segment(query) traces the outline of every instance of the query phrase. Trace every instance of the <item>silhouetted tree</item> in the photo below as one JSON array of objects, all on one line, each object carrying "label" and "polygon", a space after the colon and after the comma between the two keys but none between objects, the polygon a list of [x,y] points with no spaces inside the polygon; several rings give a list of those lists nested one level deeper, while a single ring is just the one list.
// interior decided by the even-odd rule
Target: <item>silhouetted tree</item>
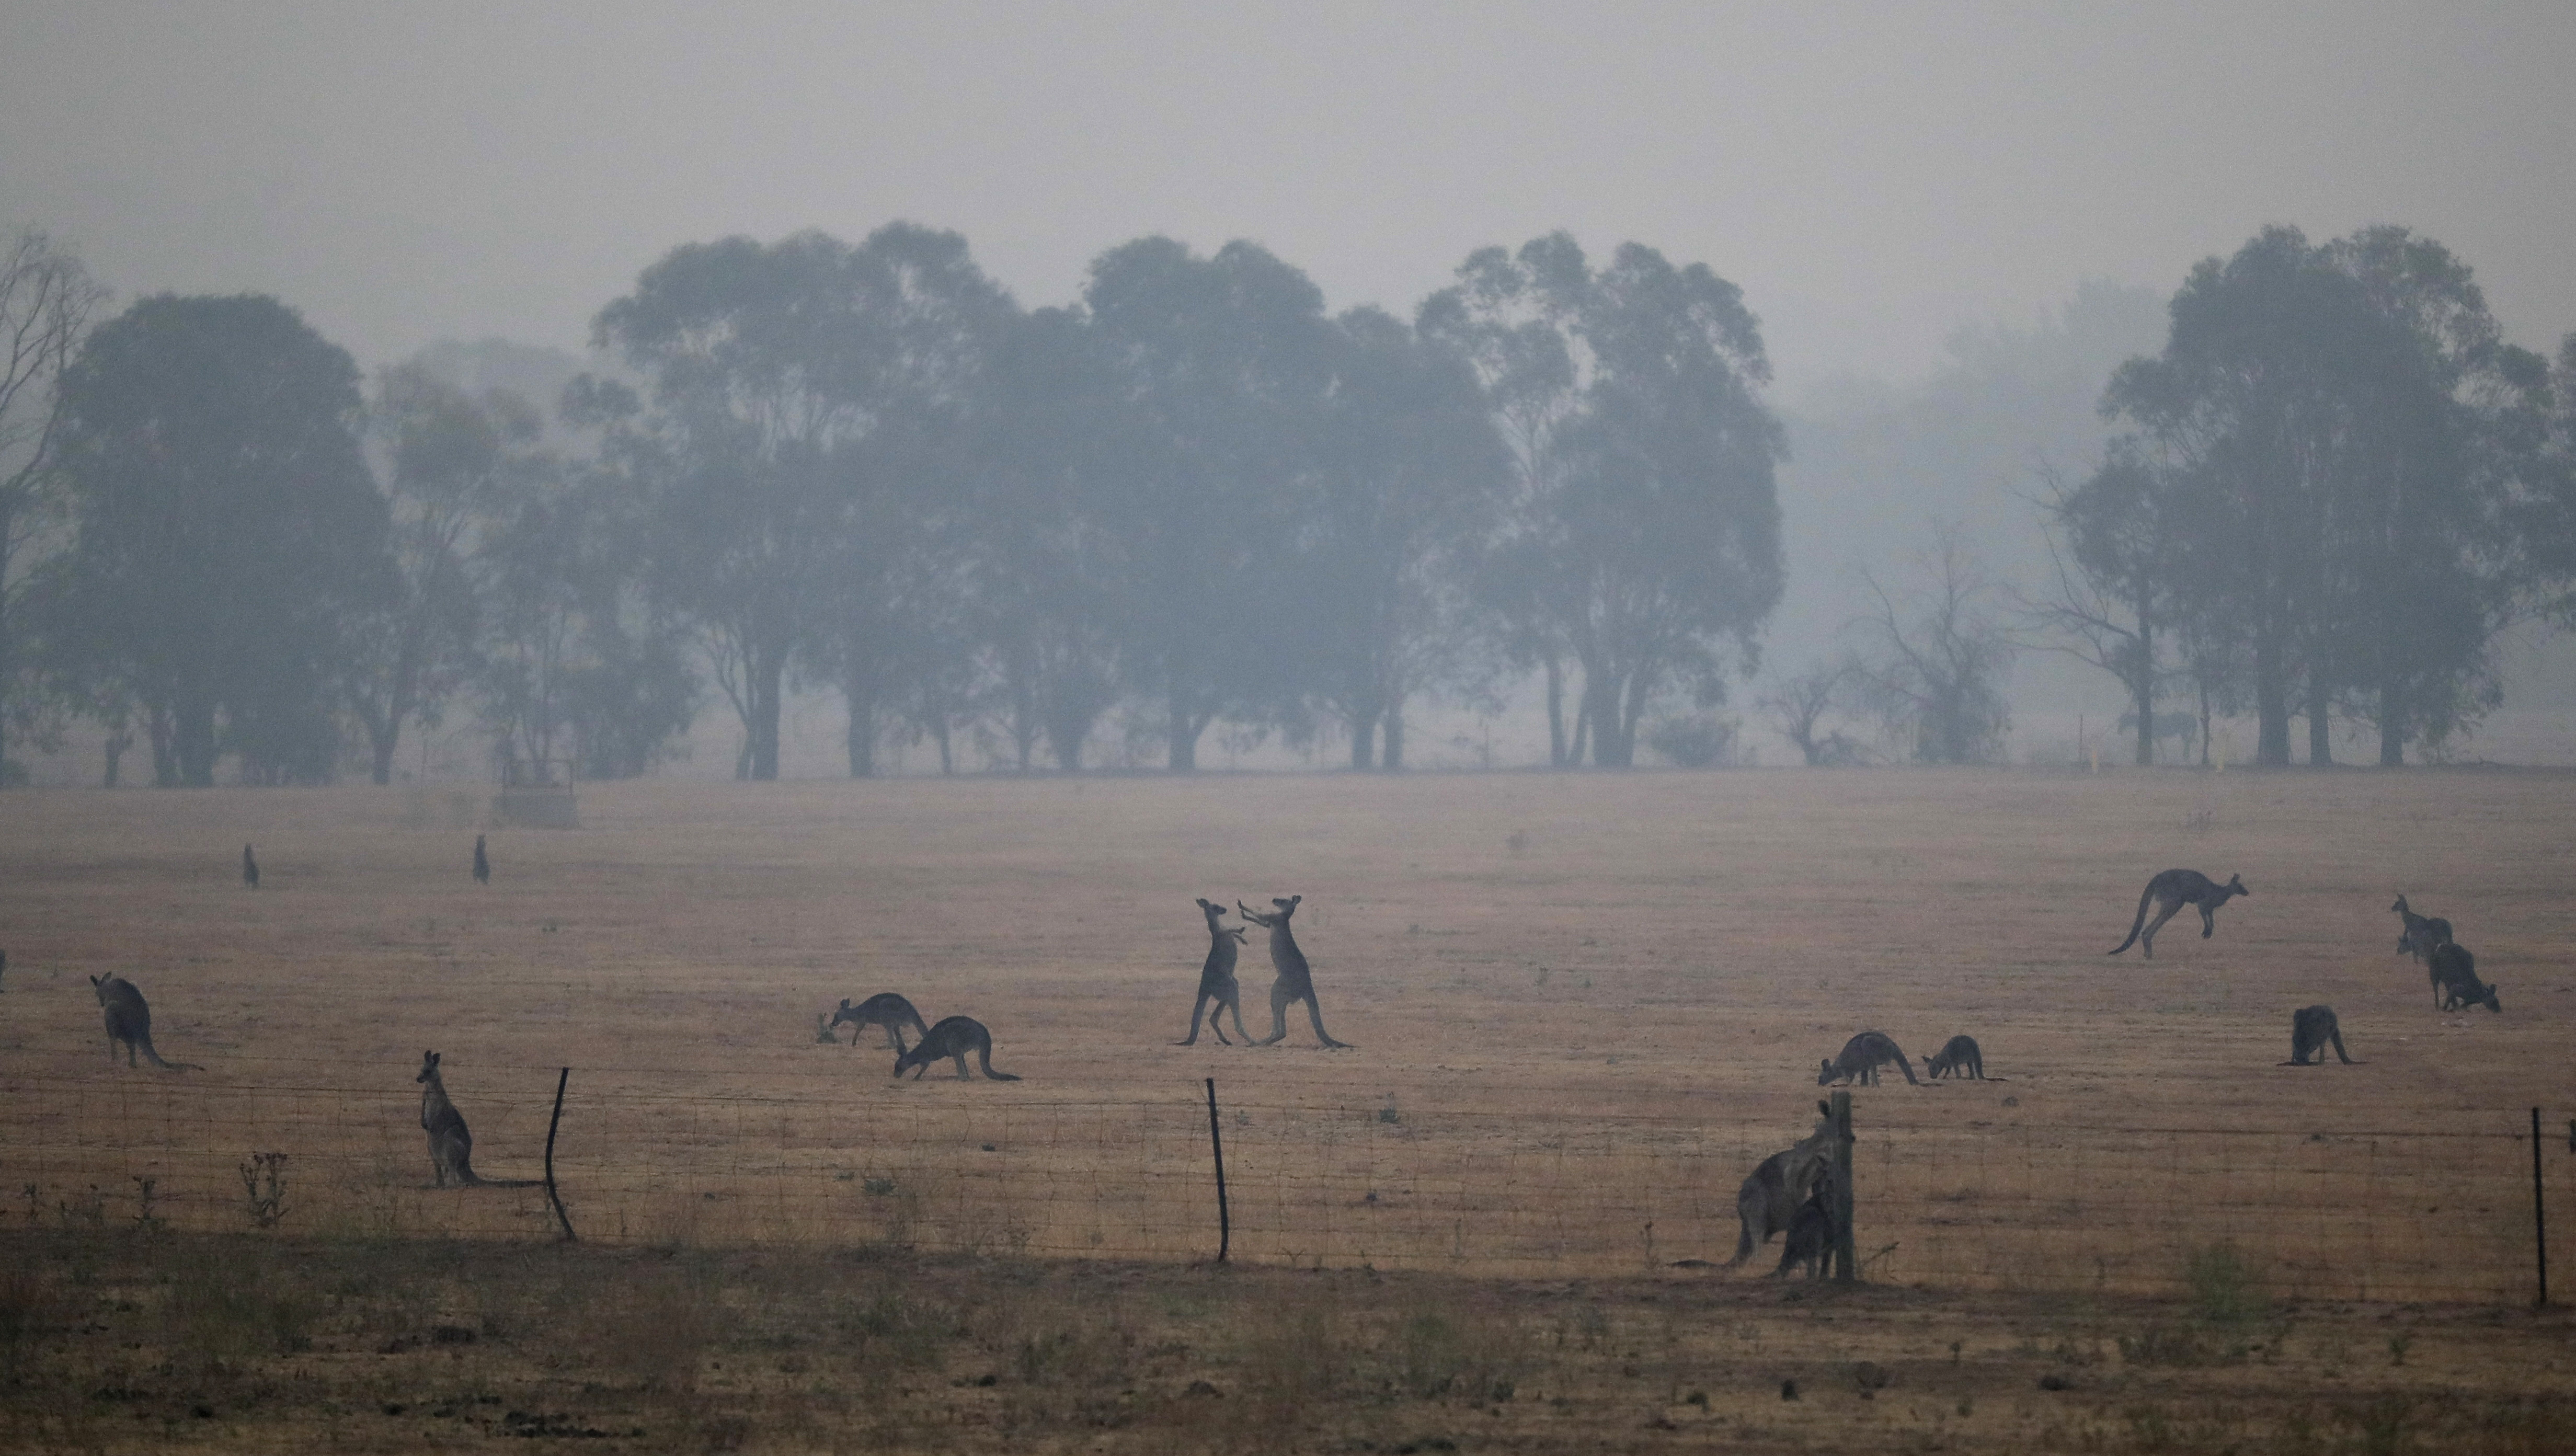
[{"label": "silhouetted tree", "polygon": [[10,736],[29,722],[34,704],[24,687],[31,663],[20,620],[41,533],[56,526],[64,396],[58,387],[107,293],[89,278],[78,259],[42,233],[28,230],[11,239],[0,253],[0,786],[6,786]]},{"label": "silhouetted tree", "polygon": [[[1677,269],[1653,249],[1627,243],[1596,273],[1567,234],[1533,240],[1513,255],[1492,247],[1469,256],[1457,284],[1424,303],[1424,333],[1454,342],[1476,361],[1520,470],[1520,495],[1496,563],[1508,587],[1496,600],[1515,617],[1522,651],[1547,665],[1570,655],[1584,670],[1582,706],[1566,761],[1579,758],[1587,730],[1599,765],[1632,763],[1637,721],[1659,692],[1687,689],[1705,707],[1722,701],[1727,675],[1756,658],[1756,634],[1782,591],[1780,528],[1774,473],[1783,450],[1781,427],[1757,396],[1770,375],[1757,324],[1737,288],[1698,263]],[[1557,712],[1561,670],[1550,666],[1552,742],[1566,741]]]},{"label": "silhouetted tree", "polygon": [[2104,464],[2078,486],[2059,485],[2043,504],[2051,575],[2037,597],[2019,596],[2023,613],[2052,650],[2066,652],[2115,676],[2129,695],[2136,730],[2135,763],[2153,764],[2153,713],[2165,671],[2159,634],[2166,631],[2174,593],[2176,538],[2168,515],[2177,494],[2145,456],[2135,436],[2115,441]]},{"label": "silhouetted tree", "polygon": [[220,749],[237,748],[251,782],[320,781],[332,776],[340,744],[333,703],[349,660],[342,628],[384,584],[386,515],[355,435],[361,404],[355,363],[271,297],[158,297],[145,299],[94,332],[65,376],[64,466],[78,525],[53,628],[146,706],[154,725],[158,781],[209,785]]},{"label": "silhouetted tree", "polygon": [[1863,577],[1875,609],[1854,623],[1869,642],[1859,670],[1866,694],[1892,730],[1911,739],[1917,761],[1941,764],[1998,762],[2009,718],[2003,688],[2015,647],[2000,617],[1997,589],[1951,528],[1941,525],[1930,549],[1917,562],[1925,580],[1900,603],[1873,577]]}]

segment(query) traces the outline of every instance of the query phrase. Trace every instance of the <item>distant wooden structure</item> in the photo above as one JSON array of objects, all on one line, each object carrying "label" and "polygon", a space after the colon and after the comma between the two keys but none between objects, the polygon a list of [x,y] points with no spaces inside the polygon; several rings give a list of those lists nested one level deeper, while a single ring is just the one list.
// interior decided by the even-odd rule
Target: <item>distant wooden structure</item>
[{"label": "distant wooden structure", "polygon": [[541,760],[525,761],[506,759],[501,766],[502,784],[491,800],[491,816],[494,823],[516,827],[573,829],[579,826],[571,763]]}]

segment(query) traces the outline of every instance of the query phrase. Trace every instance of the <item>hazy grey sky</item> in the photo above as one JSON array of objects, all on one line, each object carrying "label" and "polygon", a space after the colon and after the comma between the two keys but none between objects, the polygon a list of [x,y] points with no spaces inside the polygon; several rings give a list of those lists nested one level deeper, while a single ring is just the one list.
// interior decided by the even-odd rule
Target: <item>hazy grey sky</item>
[{"label": "hazy grey sky", "polygon": [[894,217],[962,230],[986,267],[1031,305],[1070,299],[1092,255],[1131,236],[1164,231],[1202,248],[1249,236],[1310,271],[1337,307],[1368,301],[1406,310],[1475,247],[1568,227],[1597,252],[1631,237],[1712,266],[1747,289],[1788,389],[1839,371],[1913,374],[1963,320],[2029,317],[2091,275],[2172,288],[2192,262],[2279,220],[2324,237],[2379,220],[2415,225],[2470,260],[2514,337],[2540,347],[2576,324],[2576,5],[2200,4],[2106,6],[1298,5],[476,4],[11,2],[0,8],[0,226],[43,225],[74,244],[123,298],[158,290],[275,292],[369,363],[451,336],[580,346],[592,314],[673,244],[739,232],[768,238],[813,225],[853,238]]}]

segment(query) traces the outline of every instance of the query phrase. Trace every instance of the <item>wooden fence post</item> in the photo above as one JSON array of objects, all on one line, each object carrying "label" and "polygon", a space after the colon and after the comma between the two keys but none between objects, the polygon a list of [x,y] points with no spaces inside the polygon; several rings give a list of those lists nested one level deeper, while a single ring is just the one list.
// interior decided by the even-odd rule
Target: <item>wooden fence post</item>
[{"label": "wooden fence post", "polygon": [[2547,1259],[2543,1189],[2543,1171],[2540,1132],[2540,1109],[2534,1106],[2531,1110],[2532,1175],[2535,1223],[2535,1244],[2537,1283],[2535,1307],[2544,1307],[2548,1304]]},{"label": "wooden fence post", "polygon": [[1829,1117],[1835,1132],[1832,1167],[1833,1241],[1829,1262],[1835,1282],[1848,1284],[1857,1280],[1857,1263],[1855,1254],[1852,1133],[1850,1092],[1840,1089],[1831,1094]]},{"label": "wooden fence post", "polygon": [[562,1228],[564,1242],[578,1241],[558,1192],[554,1172],[553,1155],[569,1070],[568,1066],[561,1069],[544,1154],[544,1186],[551,1205]]},{"label": "wooden fence post", "polygon": [[1206,1091],[1220,1220],[1220,1248],[1215,1260],[1219,1263],[1226,1263],[1230,1247],[1230,1220],[1222,1155],[1221,1132],[1213,1077],[1206,1079]]}]

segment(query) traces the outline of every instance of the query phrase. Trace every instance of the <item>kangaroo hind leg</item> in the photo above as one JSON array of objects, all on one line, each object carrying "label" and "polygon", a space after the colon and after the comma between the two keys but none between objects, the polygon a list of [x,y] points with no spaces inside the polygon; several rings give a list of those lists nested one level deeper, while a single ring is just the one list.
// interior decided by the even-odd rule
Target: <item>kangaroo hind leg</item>
[{"label": "kangaroo hind leg", "polygon": [[1253,1044],[1265,1046],[1273,1045],[1283,1040],[1286,1034],[1285,1012],[1291,997],[1285,986],[1274,986],[1271,995],[1271,1007],[1273,1015],[1274,1027],[1272,1033]]},{"label": "kangaroo hind leg", "polygon": [[2161,908],[2160,912],[2144,930],[2140,938],[2143,952],[2146,958],[2152,958],[2152,942],[2155,934],[2181,910],[2183,902],[2177,901]]},{"label": "kangaroo hind leg", "polygon": [[[1186,1038],[1173,1044],[1179,1046],[1187,1046],[1194,1045],[1199,1033],[1202,1014],[1206,1010],[1208,999],[1203,993],[1194,1004],[1189,1032]],[[1211,1029],[1216,1030],[1220,1041],[1224,1039],[1221,1030],[1212,1019],[1209,1023]],[[1220,1014],[1222,1010],[1221,1004],[1219,1008]]]}]

